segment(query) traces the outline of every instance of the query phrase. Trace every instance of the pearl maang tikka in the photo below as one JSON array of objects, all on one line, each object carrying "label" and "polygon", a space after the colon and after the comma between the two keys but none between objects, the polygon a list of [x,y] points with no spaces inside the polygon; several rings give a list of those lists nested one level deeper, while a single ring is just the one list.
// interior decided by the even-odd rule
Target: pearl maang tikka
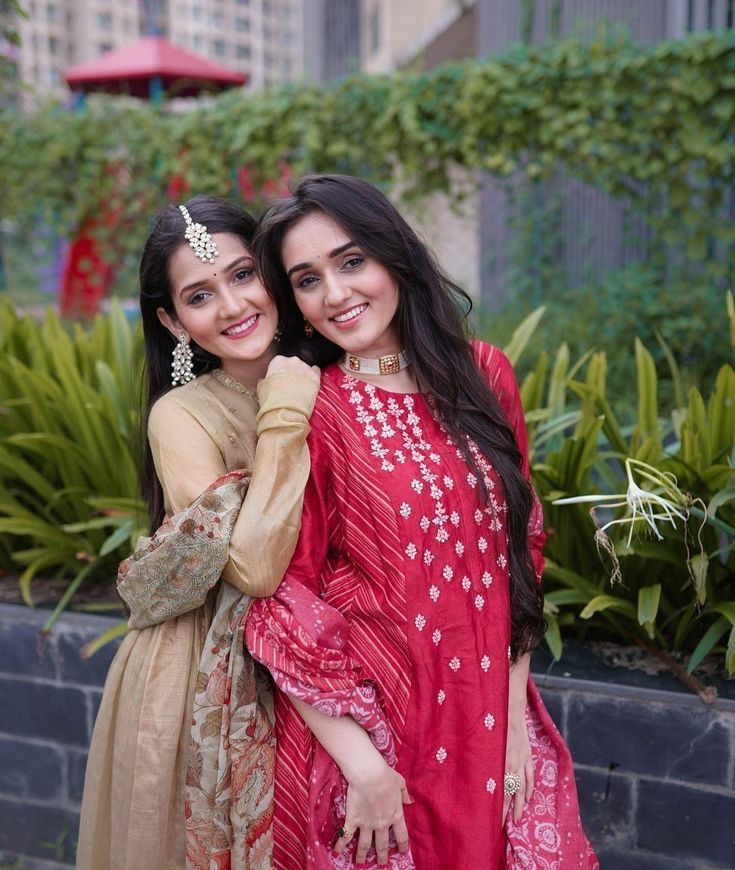
[{"label": "pearl maang tikka", "polygon": [[208,231],[206,226],[200,223],[193,221],[186,206],[180,204],[179,209],[186,222],[185,237],[196,256],[203,262],[214,263],[214,257],[218,256],[219,252]]},{"label": "pearl maang tikka", "polygon": [[189,344],[186,339],[186,334],[181,331],[179,341],[176,345],[173,352],[172,375],[172,385],[175,386],[188,383],[196,377],[192,372],[193,353]]}]

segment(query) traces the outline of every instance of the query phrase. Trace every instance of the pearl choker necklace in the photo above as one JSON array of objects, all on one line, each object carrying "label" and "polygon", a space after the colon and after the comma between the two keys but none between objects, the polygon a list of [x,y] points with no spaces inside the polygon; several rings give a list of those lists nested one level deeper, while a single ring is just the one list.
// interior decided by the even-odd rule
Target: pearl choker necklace
[{"label": "pearl choker necklace", "polygon": [[385,375],[396,374],[410,365],[404,350],[396,354],[389,354],[376,358],[368,358],[346,353],[341,364],[349,371],[370,375]]}]

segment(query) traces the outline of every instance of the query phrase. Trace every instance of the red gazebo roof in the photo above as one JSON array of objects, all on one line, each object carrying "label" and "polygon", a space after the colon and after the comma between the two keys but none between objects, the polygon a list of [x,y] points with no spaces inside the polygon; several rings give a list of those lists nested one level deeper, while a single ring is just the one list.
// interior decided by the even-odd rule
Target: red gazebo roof
[{"label": "red gazebo roof", "polygon": [[229,69],[201,56],[189,52],[158,36],[146,36],[128,45],[106,53],[92,61],[70,67],[64,72],[64,79],[72,90],[86,92],[124,93],[145,98],[149,97],[151,80],[159,78],[166,91],[174,90],[175,96],[193,96],[204,90],[221,90],[228,87],[243,85],[247,80],[247,76]]}]

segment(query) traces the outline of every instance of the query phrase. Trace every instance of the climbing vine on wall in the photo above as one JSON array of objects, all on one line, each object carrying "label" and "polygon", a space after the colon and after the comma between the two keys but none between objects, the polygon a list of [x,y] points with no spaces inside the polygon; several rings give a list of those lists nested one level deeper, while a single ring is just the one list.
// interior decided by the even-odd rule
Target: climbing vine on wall
[{"label": "climbing vine on wall", "polygon": [[519,171],[532,180],[550,178],[559,167],[617,197],[623,197],[648,213],[664,243],[682,248],[693,261],[708,261],[714,245],[725,249],[732,265],[735,227],[725,208],[735,173],[735,39],[730,35],[703,34],[642,49],[617,36],[600,36],[591,41],[566,40],[539,47],[521,46],[503,57],[446,65],[430,72],[354,77],[329,88],[291,86],[254,95],[229,91],[210,104],[185,113],[162,112],[151,105],[97,99],[81,114],[55,107],[28,116],[5,110],[0,115],[1,215],[30,230],[42,218],[67,233],[103,213],[114,218],[94,231],[113,236],[118,249],[136,249],[146,234],[149,215],[182,190],[240,195],[243,166],[247,169],[248,191],[282,175],[286,163],[295,175],[308,171],[338,171],[359,174],[385,186],[398,180],[409,197],[450,188],[450,170],[457,165],[507,178]]}]

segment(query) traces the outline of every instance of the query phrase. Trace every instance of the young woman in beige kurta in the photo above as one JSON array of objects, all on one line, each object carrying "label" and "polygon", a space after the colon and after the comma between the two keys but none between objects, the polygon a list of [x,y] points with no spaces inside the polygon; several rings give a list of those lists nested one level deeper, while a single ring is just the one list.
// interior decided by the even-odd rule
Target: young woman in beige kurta
[{"label": "young woman in beige kurta", "polygon": [[[194,551],[184,548],[197,581],[207,578],[198,597],[190,597],[179,576],[155,571],[142,579],[144,593],[166,584],[182,592],[180,605],[158,618],[137,621],[133,605],[131,621],[148,627],[131,630],[120,646],[109,671],[89,753],[77,853],[79,870],[179,870],[215,866],[269,866],[274,738],[268,684],[263,690],[230,616],[240,619],[251,598],[273,594],[293,554],[300,526],[303,493],[310,469],[306,437],[319,382],[319,371],[282,354],[288,350],[277,341],[278,309],[255,271],[250,250],[256,222],[238,207],[213,197],[196,197],[183,206],[170,206],[159,215],[143,252],[140,275],[140,299],[151,404],[147,416],[150,456],[145,461],[142,486],[154,526],[192,506],[221,477],[236,470],[249,486],[239,507],[222,562],[212,558],[211,535],[201,535]],[[231,662],[240,661],[239,686],[211,700],[211,712],[223,725],[215,747],[201,743],[212,738],[209,716],[202,722],[202,692],[209,693],[206,668],[217,653],[221,626],[231,645]],[[193,381],[171,388],[172,352],[194,348]],[[242,794],[255,780],[242,781],[243,769],[231,752],[248,747],[258,788]],[[248,743],[251,707],[260,718],[262,740]],[[210,582],[202,557],[217,567]],[[200,246],[212,242],[213,252]]]},{"label": "young woman in beige kurta", "polygon": [[[214,589],[203,607],[175,619],[127,634],[110,668],[92,742],[87,769],[78,852],[78,867],[93,870],[128,868],[136,870],[181,870],[184,866],[184,797],[192,702],[199,660],[212,616]],[[229,560],[222,577],[245,594],[259,597],[273,594],[291,558],[299,530],[303,492],[309,471],[308,423],[318,384],[302,376],[273,374],[260,383],[256,396],[219,369],[165,395],[154,407],[149,420],[149,436],[158,475],[164,490],[167,516],[182,510],[224,473],[241,468],[253,477],[232,535]]]}]

